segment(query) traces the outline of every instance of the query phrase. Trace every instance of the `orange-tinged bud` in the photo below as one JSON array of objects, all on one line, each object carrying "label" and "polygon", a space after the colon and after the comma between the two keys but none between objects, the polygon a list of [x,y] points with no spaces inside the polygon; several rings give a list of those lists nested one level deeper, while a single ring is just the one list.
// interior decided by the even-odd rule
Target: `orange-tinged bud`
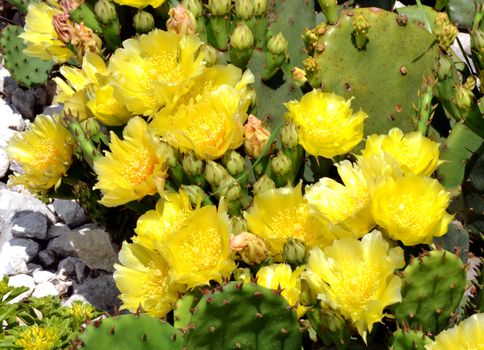
[{"label": "orange-tinged bud", "polygon": [[256,236],[248,232],[243,232],[239,234],[231,237],[230,244],[230,249],[238,253],[241,257],[244,262],[250,265],[255,264],[259,264],[266,259],[268,250],[266,245],[263,240]]},{"label": "orange-tinged bud", "polygon": [[194,34],[196,29],[196,20],[194,16],[187,8],[180,4],[177,5],[177,6],[169,10],[169,17],[170,17],[167,21],[167,27],[168,31],[174,32],[183,35],[187,35]]},{"label": "orange-tinged bud", "polygon": [[263,150],[271,135],[270,131],[262,126],[262,122],[256,117],[252,115],[250,115],[247,122],[244,127],[245,129],[245,136],[244,147],[247,154],[252,157],[257,158],[261,155]]}]

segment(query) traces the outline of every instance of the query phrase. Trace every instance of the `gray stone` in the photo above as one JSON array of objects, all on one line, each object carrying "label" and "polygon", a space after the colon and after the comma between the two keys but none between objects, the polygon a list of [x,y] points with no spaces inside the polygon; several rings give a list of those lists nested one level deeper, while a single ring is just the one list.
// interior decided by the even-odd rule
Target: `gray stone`
[{"label": "gray stone", "polygon": [[24,211],[29,211],[38,212],[46,216],[50,222],[56,222],[55,216],[48,208],[45,204],[38,199],[29,194],[20,193],[9,189],[4,187],[5,188],[0,188],[0,217],[3,217],[8,223],[17,212]]},{"label": "gray stone", "polygon": [[53,116],[55,114],[61,114],[61,113],[63,110],[63,106],[61,105],[56,104],[54,105],[53,105],[45,107],[42,113],[42,114],[47,115]]},{"label": "gray stone", "polygon": [[49,241],[47,249],[54,251],[58,255],[65,257],[69,257],[72,256],[77,257],[77,252],[73,245],[73,238],[77,233],[70,231]]},{"label": "gray stone", "polygon": [[39,298],[47,296],[55,296],[59,295],[59,293],[56,287],[52,283],[48,282],[37,284],[32,294],[32,297],[36,297]]},{"label": "gray stone", "polygon": [[41,271],[43,269],[41,265],[33,263],[29,263],[27,264],[28,272],[30,275],[34,275],[32,274],[38,271]]},{"label": "gray stone", "polygon": [[66,225],[62,223],[55,223],[55,224],[49,227],[47,231],[46,239],[52,239],[68,233],[71,232],[70,228]]},{"label": "gray stone", "polygon": [[38,253],[38,258],[41,264],[45,267],[51,266],[56,260],[56,254],[52,250],[46,249],[47,250],[43,250]]},{"label": "gray stone", "polygon": [[16,81],[10,76],[8,76],[4,78],[3,89],[4,94],[8,96],[12,94],[18,87],[18,85]]},{"label": "gray stone", "polygon": [[16,88],[11,97],[11,103],[25,119],[34,119],[35,115],[35,96],[32,90],[24,90],[20,88]]},{"label": "gray stone", "polygon": [[11,224],[12,225],[11,232],[14,237],[28,238],[45,239],[47,232],[47,218],[42,214],[38,212],[26,211],[23,211],[16,213],[12,219]]},{"label": "gray stone", "polygon": [[4,92],[4,82],[5,78],[10,76],[10,72],[2,65],[0,65],[0,92]]},{"label": "gray stone", "polygon": [[42,283],[49,282],[54,279],[55,279],[56,275],[53,273],[49,271],[42,270],[38,270],[38,271],[33,272],[32,276],[34,280],[35,283],[38,284]]},{"label": "gray stone", "polygon": [[7,154],[3,148],[0,148],[0,179],[4,177],[6,174],[9,168],[10,163]]},{"label": "gray stone", "polygon": [[18,287],[27,287],[28,289],[29,290],[19,295],[10,301],[10,303],[15,303],[19,302],[23,300],[31,295],[35,287],[35,283],[33,278],[31,276],[24,274],[20,274],[13,276],[9,277],[8,284],[9,286]]},{"label": "gray stone", "polygon": [[72,236],[72,244],[77,253],[77,256],[91,269],[101,269],[110,272],[114,271],[113,265],[117,260],[117,256],[110,241],[109,234],[104,230],[100,228],[85,227],[75,231],[76,234]]},{"label": "gray stone", "polygon": [[73,200],[66,200],[56,199],[53,203],[54,208],[57,214],[61,219],[66,224],[71,227],[77,227],[84,223],[88,222],[89,219],[84,212],[84,210]]},{"label": "gray stone", "polygon": [[79,258],[72,257],[68,257],[59,262],[57,273],[57,278],[62,281],[65,281],[70,279],[75,280],[80,284],[84,279],[84,273],[86,266]]},{"label": "gray stone", "polygon": [[114,307],[120,305],[118,298],[119,292],[116,286],[112,275],[107,274],[94,278],[88,278],[81,284],[73,286],[73,295],[80,295],[89,303],[99,309],[105,311],[112,313],[114,311]]}]

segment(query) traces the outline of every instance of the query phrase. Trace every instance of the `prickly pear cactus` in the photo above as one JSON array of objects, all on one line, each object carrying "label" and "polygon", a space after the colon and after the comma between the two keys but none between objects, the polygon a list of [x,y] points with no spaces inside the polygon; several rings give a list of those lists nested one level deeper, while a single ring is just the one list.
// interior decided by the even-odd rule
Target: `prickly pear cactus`
[{"label": "prickly pear cactus", "polygon": [[430,338],[429,338],[421,331],[398,329],[393,335],[393,339],[391,349],[394,350],[425,350],[425,345],[432,343]]},{"label": "prickly pear cactus", "polygon": [[[398,127],[406,132],[414,130],[416,125],[413,119],[414,109],[423,77],[431,73],[433,64],[437,57],[439,49],[435,43],[435,37],[424,29],[408,21],[407,17],[375,8],[364,8],[343,11],[337,25],[322,25],[309,42],[309,46],[313,46],[312,55],[305,63],[308,80],[314,87],[322,86],[324,91],[334,92],[347,98],[354,97],[352,108],[356,110],[361,108],[370,116],[365,123],[365,134],[386,133],[391,127]],[[360,37],[366,37],[367,41],[363,47],[357,48],[356,27],[363,31]],[[365,28],[360,27],[365,23]]]},{"label": "prickly pear cactus", "polygon": [[332,310],[320,308],[316,308],[308,313],[308,317],[314,330],[318,336],[326,346],[333,345],[338,349],[346,349],[350,341],[351,335],[350,329],[341,315]]},{"label": "prickly pear cactus", "polygon": [[1,32],[0,44],[5,62],[5,66],[19,84],[30,88],[32,85],[45,83],[53,66],[53,61],[46,61],[28,56],[23,53],[25,46],[22,40],[18,36],[24,31],[21,27],[13,25],[8,25]]},{"label": "prickly pear cactus", "polygon": [[182,349],[183,342],[181,333],[179,332],[169,324],[158,319],[144,315],[122,315],[120,316],[107,318],[91,323],[80,337],[83,344],[80,349],[102,349],[121,350],[128,349],[132,350],[169,349]]},{"label": "prickly pear cactus", "polygon": [[301,335],[295,312],[287,303],[280,293],[254,284],[231,282],[221,289],[205,294],[197,305],[191,309],[191,316],[185,336],[185,346],[187,350],[221,349],[299,349],[301,345]]},{"label": "prickly pear cactus", "polygon": [[424,254],[413,260],[403,271],[402,302],[396,306],[395,315],[398,322],[407,325],[413,329],[419,329],[436,334],[446,327],[450,319],[453,315],[463,296],[466,282],[466,275],[464,265],[458,257],[444,250],[436,250]]}]

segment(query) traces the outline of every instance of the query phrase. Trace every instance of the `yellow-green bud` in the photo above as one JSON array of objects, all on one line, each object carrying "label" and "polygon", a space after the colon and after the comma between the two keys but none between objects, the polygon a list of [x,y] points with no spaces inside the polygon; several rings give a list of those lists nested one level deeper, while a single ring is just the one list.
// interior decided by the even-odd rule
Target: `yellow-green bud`
[{"label": "yellow-green bud", "polygon": [[248,232],[243,232],[239,234],[231,237],[230,244],[231,250],[237,252],[241,257],[244,262],[250,265],[259,264],[267,258],[267,254],[268,250],[266,245],[263,240],[256,236]]},{"label": "yellow-green bud", "polygon": [[291,159],[287,157],[284,153],[280,152],[279,152],[277,156],[271,159],[270,164],[271,169],[275,174],[279,176],[283,176],[289,173],[291,169],[292,165],[292,163]]},{"label": "yellow-green bud", "polygon": [[218,187],[223,178],[227,176],[230,176],[225,168],[219,164],[213,161],[208,161],[206,162],[205,171],[205,177],[210,184],[210,185],[214,187]]},{"label": "yellow-green bud", "polygon": [[94,7],[94,11],[97,18],[101,23],[106,24],[107,24],[113,21],[117,16],[116,8],[112,2],[108,0],[98,0],[95,5]]},{"label": "yellow-green bud", "polygon": [[444,50],[448,50],[451,46],[455,39],[459,33],[459,32],[456,26],[452,24],[448,24],[443,27],[441,32],[437,36],[439,43],[440,47],[444,49]]},{"label": "yellow-green bud", "polygon": [[229,202],[239,199],[241,195],[241,188],[239,183],[232,176],[228,175],[221,180],[219,187],[220,195],[222,196]]},{"label": "yellow-green bud", "polygon": [[306,247],[303,241],[294,238],[290,238],[284,246],[283,251],[284,260],[291,265],[302,265],[306,263],[307,258],[306,251]]},{"label": "yellow-green bud", "polygon": [[268,42],[268,50],[273,54],[277,54],[275,55],[287,53],[288,47],[288,42],[285,38],[281,31],[276,35],[271,37]]},{"label": "yellow-green bud", "polygon": [[133,19],[133,25],[137,33],[142,34],[142,33],[146,33],[154,29],[155,25],[153,16],[149,13],[145,11],[141,10],[139,10],[136,14]]},{"label": "yellow-green bud", "polygon": [[303,62],[306,72],[311,73],[317,73],[319,70],[319,64],[317,60],[315,58],[311,57],[307,57]]},{"label": "yellow-green bud", "polygon": [[180,189],[188,195],[189,200],[192,205],[192,206],[196,206],[200,204],[207,195],[203,190],[203,189],[198,186],[194,185],[182,185],[181,184]]},{"label": "yellow-green bud", "polygon": [[101,127],[97,119],[93,118],[89,118],[82,122],[82,124],[83,128],[87,137],[89,138],[97,134],[101,131]]},{"label": "yellow-green bud", "polygon": [[311,306],[316,305],[318,301],[317,298],[317,292],[316,292],[311,288],[310,284],[306,279],[302,277],[300,280],[301,287],[300,288],[301,294],[300,292],[299,300],[300,304],[304,305],[305,306]]},{"label": "yellow-green bud", "polygon": [[187,8],[180,4],[175,7],[169,9],[169,18],[166,23],[168,31],[183,35],[189,35],[195,33],[197,24],[194,16]]},{"label": "yellow-green bud", "polygon": [[254,196],[260,195],[261,194],[269,190],[275,189],[276,187],[275,182],[270,178],[266,175],[264,175],[256,181],[253,186],[253,192]]},{"label": "yellow-green bud", "polygon": [[474,89],[476,85],[476,81],[475,77],[471,75],[471,76],[468,77],[463,85],[464,87],[465,88],[470,91],[474,90]]},{"label": "yellow-green bud", "polygon": [[186,8],[197,18],[203,15],[203,10],[202,1],[200,0],[183,0],[182,3],[185,8]]},{"label": "yellow-green bud", "polygon": [[251,18],[255,15],[255,9],[254,5],[253,0],[235,0],[235,13],[238,18],[241,19],[247,20]]},{"label": "yellow-green bud", "polygon": [[255,15],[258,16],[262,16],[266,13],[268,2],[268,0],[253,0],[254,2]]},{"label": "yellow-green bud", "polygon": [[230,43],[233,48],[240,50],[244,50],[253,48],[254,44],[254,38],[251,30],[246,24],[241,22],[237,24],[237,25],[230,37]]},{"label": "yellow-green bud", "polygon": [[240,281],[249,283],[251,280],[252,276],[249,268],[238,268],[234,270],[232,274],[235,281]]},{"label": "yellow-green bud", "polygon": [[285,148],[292,149],[298,146],[298,135],[296,126],[291,122],[286,122],[284,126],[281,131],[281,142],[283,147]]},{"label": "yellow-green bud", "polygon": [[179,159],[179,155],[176,149],[164,142],[161,142],[158,147],[160,148],[160,153],[166,158],[167,164],[170,167],[174,167],[177,163]]},{"label": "yellow-green bud", "polygon": [[183,157],[182,161],[182,165],[184,170],[187,175],[194,176],[202,174],[204,170],[204,162],[196,157],[193,153],[186,153]]},{"label": "yellow-green bud", "polygon": [[363,49],[364,47],[368,41],[368,33],[370,26],[370,24],[368,20],[364,15],[360,14],[360,15],[355,16],[352,23],[354,30],[354,35],[356,47],[359,49]]},{"label": "yellow-green bud", "polygon": [[203,55],[206,67],[210,67],[215,65],[219,63],[219,54],[217,50],[211,46],[207,44],[203,44],[200,49]]},{"label": "yellow-green bud", "polygon": [[223,160],[222,160],[225,166],[228,171],[232,176],[236,176],[243,172],[245,168],[245,161],[243,157],[237,152],[235,151],[229,151],[224,155]]},{"label": "yellow-green bud", "polygon": [[230,232],[233,234],[238,234],[240,233],[248,230],[246,221],[243,217],[239,216],[232,216],[230,220]]},{"label": "yellow-green bud", "polygon": [[300,86],[304,85],[307,81],[306,72],[302,69],[297,67],[293,67],[291,70],[291,74],[292,78],[297,85]]},{"label": "yellow-green bud", "polygon": [[457,106],[458,107],[462,109],[469,109],[475,97],[472,91],[468,89],[465,85],[459,84],[455,86],[454,96],[453,94],[452,99],[452,100]]},{"label": "yellow-green bud", "polygon": [[211,14],[221,16],[229,14],[231,10],[231,4],[232,0],[209,0],[208,3],[208,8]]},{"label": "yellow-green bud", "polygon": [[441,54],[439,58],[437,65],[436,71],[438,79],[442,81],[446,79],[451,73],[452,63],[451,58],[444,54]]}]

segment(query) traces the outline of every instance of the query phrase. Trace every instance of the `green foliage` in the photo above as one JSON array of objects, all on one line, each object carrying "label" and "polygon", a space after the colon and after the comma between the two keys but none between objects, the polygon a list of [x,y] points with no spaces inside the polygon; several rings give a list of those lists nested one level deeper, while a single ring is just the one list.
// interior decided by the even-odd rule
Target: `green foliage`
[{"label": "green foliage", "polygon": [[254,284],[232,282],[216,290],[208,291],[194,307],[190,309],[192,314],[185,335],[185,346],[187,350],[221,349],[220,350],[237,348],[246,349],[299,349],[301,345],[301,335],[297,318],[295,312],[287,303],[280,293]]},{"label": "green foliage", "polygon": [[37,0],[7,0],[7,2],[8,2],[14,6],[20,13],[25,14],[27,13],[28,7],[31,3],[35,3],[39,1]]},{"label": "green foliage", "polygon": [[122,350],[126,349],[135,350],[168,349],[173,350],[182,349],[183,343],[182,334],[169,324],[156,318],[144,315],[121,315],[121,316],[106,318],[91,323],[80,337],[83,344],[81,348],[94,350],[101,349]]},{"label": "green foliage", "polygon": [[307,315],[312,327],[316,332],[318,336],[326,346],[333,345],[339,350],[348,348],[351,336],[350,327],[340,314],[328,308],[319,307],[309,311]]},{"label": "green foliage", "polygon": [[463,28],[471,28],[474,18],[474,14],[476,10],[475,6],[477,5],[484,4],[484,0],[471,0],[473,1],[465,0],[448,0],[448,12],[451,20]]},{"label": "green foliage", "polygon": [[467,256],[469,249],[469,235],[467,231],[460,222],[455,220],[449,225],[447,233],[443,236],[434,238],[434,242],[437,246],[441,247],[446,250],[456,254],[457,254],[465,264],[467,261]]},{"label": "green foliage", "polygon": [[447,326],[450,319],[454,314],[463,296],[466,280],[465,266],[460,259],[447,251],[435,250],[424,254],[415,259],[403,270],[402,302],[395,307],[395,315],[398,323],[407,325],[413,329],[419,329],[436,334]]},{"label": "green foliage", "polygon": [[0,44],[5,62],[5,66],[9,71],[17,82],[19,84],[26,87],[30,87],[36,84],[42,84],[46,82],[49,76],[51,70],[54,65],[52,61],[46,61],[28,56],[23,53],[23,51],[26,47],[19,35],[24,31],[20,26],[8,25],[1,32]]},{"label": "green foliage", "polygon": [[432,341],[421,331],[410,330],[406,330],[398,329],[393,335],[391,350],[425,350],[425,345],[430,344]]}]

